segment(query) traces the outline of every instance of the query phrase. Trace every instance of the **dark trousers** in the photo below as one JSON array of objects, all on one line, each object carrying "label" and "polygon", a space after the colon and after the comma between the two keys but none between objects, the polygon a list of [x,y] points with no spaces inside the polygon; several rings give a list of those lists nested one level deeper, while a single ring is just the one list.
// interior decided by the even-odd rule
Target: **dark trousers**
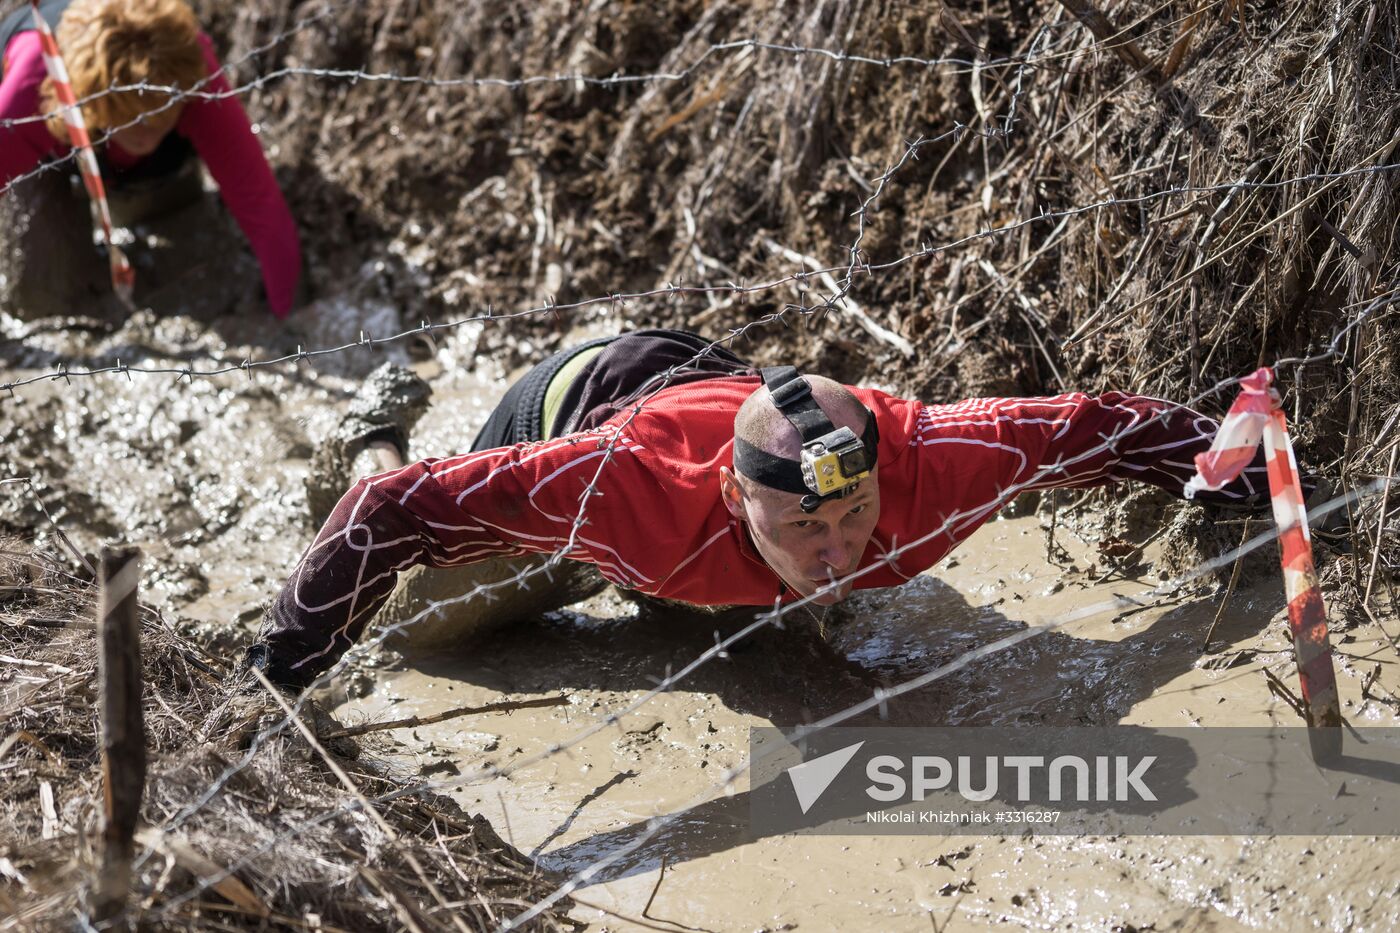
[{"label": "dark trousers", "polygon": [[[690,332],[666,329],[649,329],[590,341],[557,352],[532,368],[509,388],[473,442],[472,452],[529,442],[596,427],[630,404],[664,384],[670,386],[753,371],[746,362],[721,346],[706,350],[711,341]],[[605,349],[584,366],[566,389],[553,425],[543,425],[544,400],[552,379],[579,353],[600,346]]]}]

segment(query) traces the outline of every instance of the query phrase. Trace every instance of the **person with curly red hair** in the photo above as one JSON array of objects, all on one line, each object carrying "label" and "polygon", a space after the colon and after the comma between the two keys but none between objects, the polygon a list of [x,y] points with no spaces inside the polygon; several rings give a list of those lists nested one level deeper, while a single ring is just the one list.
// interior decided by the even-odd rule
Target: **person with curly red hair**
[{"label": "person with curly red hair", "polygon": [[[301,251],[295,223],[243,107],[231,93],[211,41],[184,0],[47,0],[39,10],[53,30],[98,153],[118,225],[138,224],[198,200],[203,190],[195,158],[203,162],[260,263],[268,307],[280,319],[291,312],[301,270]],[[0,87],[0,122],[0,143],[0,194],[6,193],[12,181],[70,152],[68,133],[44,61],[28,3],[0,22],[4,72]],[[200,96],[185,97],[160,90],[113,90],[137,85],[198,91]]]}]

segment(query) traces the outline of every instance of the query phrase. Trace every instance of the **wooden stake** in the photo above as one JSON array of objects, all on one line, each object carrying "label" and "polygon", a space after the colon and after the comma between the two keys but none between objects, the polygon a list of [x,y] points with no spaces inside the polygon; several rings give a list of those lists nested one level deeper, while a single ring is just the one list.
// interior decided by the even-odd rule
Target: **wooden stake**
[{"label": "wooden stake", "polygon": [[[96,920],[112,922],[125,908],[130,882],[134,832],[138,821],[146,772],[145,739],[141,701],[142,683],[138,610],[139,552],[136,548],[103,549],[100,564],[99,636],[100,640],[99,665],[103,789],[104,796],[102,860],[94,890],[93,913]],[[124,929],[124,922],[112,925]]]}]

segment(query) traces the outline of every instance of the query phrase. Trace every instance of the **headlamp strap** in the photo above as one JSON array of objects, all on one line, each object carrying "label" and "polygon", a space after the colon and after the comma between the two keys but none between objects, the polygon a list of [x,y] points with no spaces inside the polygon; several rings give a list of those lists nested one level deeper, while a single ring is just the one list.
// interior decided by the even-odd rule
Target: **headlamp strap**
[{"label": "headlamp strap", "polygon": [[810,385],[793,366],[766,367],[760,371],[765,385],[769,390],[773,404],[799,432],[805,445],[831,432],[835,428],[825,413],[818,405],[812,395]]},{"label": "headlamp strap", "polygon": [[[760,371],[774,405],[801,434],[804,445],[820,439],[834,430],[834,426],[812,396],[810,384],[791,366],[765,368]],[[824,500],[812,494],[804,480],[801,464],[797,461],[776,456],[753,446],[743,439],[735,437],[733,466],[741,473],[768,487],[804,496],[803,508],[810,512]],[[867,411],[866,426],[860,438],[873,465],[878,447],[878,430],[873,412]]]}]

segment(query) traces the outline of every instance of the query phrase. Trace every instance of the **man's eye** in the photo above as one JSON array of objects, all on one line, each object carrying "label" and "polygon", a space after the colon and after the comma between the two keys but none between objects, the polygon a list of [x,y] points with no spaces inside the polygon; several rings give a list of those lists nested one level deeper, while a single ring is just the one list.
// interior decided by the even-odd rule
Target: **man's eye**
[{"label": "man's eye", "polygon": [[861,513],[868,508],[868,504],[861,504],[849,510],[848,514],[852,515]]},{"label": "man's eye", "polygon": [[816,524],[811,520],[798,520],[790,523],[793,527],[800,528],[806,528]]}]

